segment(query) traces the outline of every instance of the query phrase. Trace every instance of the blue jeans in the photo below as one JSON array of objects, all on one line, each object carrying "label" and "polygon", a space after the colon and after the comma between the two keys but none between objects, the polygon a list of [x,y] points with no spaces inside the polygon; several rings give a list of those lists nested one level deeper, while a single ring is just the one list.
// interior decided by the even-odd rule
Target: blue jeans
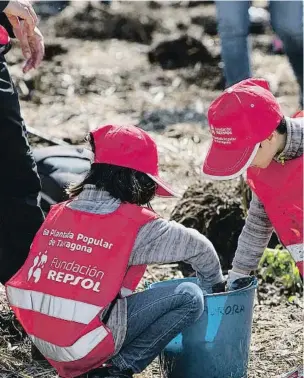
[{"label": "blue jeans", "polygon": [[183,283],[179,284],[170,284],[141,292],[133,295],[127,298],[128,308],[128,327],[125,341],[120,351],[110,362],[119,370],[126,370],[131,369],[134,373],[138,373],[145,369],[175,336],[199,319],[203,312],[204,308],[204,299],[202,290],[196,285],[192,283]]},{"label": "blue jeans", "polygon": [[[216,1],[218,24],[218,29],[221,40],[222,50],[222,57],[224,64],[224,71],[227,87],[251,76],[251,71],[249,57],[248,35],[249,31],[249,17],[248,10],[250,5],[250,1]],[[271,0],[269,5],[271,24],[275,32],[280,38],[284,44],[285,50],[301,89],[301,93],[303,93],[303,1],[275,1]]]}]

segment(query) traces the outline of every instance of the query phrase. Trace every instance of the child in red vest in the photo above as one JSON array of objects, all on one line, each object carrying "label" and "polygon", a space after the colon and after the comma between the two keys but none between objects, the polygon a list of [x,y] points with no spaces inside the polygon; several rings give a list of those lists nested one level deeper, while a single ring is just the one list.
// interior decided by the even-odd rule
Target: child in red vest
[{"label": "child in red vest", "polygon": [[[173,337],[200,318],[204,308],[203,291],[193,283],[173,284],[132,294],[145,270],[146,264],[167,263],[186,260],[196,270],[202,287],[208,292],[212,292],[212,286],[223,282],[223,278],[218,257],[211,242],[198,232],[173,222],[166,221],[153,212],[149,204],[154,196],[172,197],[175,193],[159,178],[157,149],[155,143],[145,131],[133,126],[120,126],[106,125],[92,132],[90,136],[94,159],[89,172],[82,182],[69,188],[70,201],[53,207],[34,240],[26,263],[6,286],[8,300],[30,338],[39,350],[58,371],[61,377],[130,377],[146,368]],[[109,366],[101,367],[105,362]]]},{"label": "child in red vest", "polygon": [[295,118],[284,117],[280,107],[277,101],[270,91],[268,83],[261,79],[246,79],[227,89],[212,103],[208,111],[208,119],[213,141],[203,166],[203,172],[209,178],[217,180],[224,180],[238,178],[242,173],[247,173],[247,182],[252,190],[253,195],[245,225],[238,241],[238,245],[232,266],[228,276],[228,288],[236,279],[249,275],[251,271],[256,270],[260,259],[274,230],[295,261],[299,271],[303,276],[303,126],[303,112],[299,112]]}]

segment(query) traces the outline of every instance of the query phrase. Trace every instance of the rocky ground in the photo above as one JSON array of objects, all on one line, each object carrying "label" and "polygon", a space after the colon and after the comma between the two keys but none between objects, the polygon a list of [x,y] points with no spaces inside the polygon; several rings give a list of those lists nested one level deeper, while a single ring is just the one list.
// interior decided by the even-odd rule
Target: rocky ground
[{"label": "rocky ground", "polygon": [[[46,57],[40,69],[24,76],[21,71],[21,53],[15,46],[8,56],[9,65],[20,94],[23,113],[26,123],[40,132],[73,143],[82,143],[86,133],[101,124],[109,122],[134,123],[149,131],[158,144],[161,162],[160,166],[163,177],[183,194],[190,185],[195,184],[200,175],[200,165],[204,156],[209,137],[206,127],[206,111],[210,103],[222,90],[223,83],[219,41],[216,31],[214,4],[207,2],[113,2],[111,8],[92,3],[76,1],[58,16],[40,21],[46,37]],[[267,298],[279,296],[280,291],[270,287],[255,308],[251,354],[249,365],[249,378],[274,378],[300,363],[303,355],[301,330],[303,321],[301,303],[292,306],[283,296],[271,302]],[[269,51],[273,35],[266,29],[265,33],[253,35],[252,42],[253,47],[252,60],[254,74],[268,79],[274,92],[287,115],[292,115],[298,108],[298,91],[292,71],[284,55],[274,55]],[[29,355],[29,345],[10,322],[10,316],[2,293],[1,303],[3,318],[0,322],[0,377],[51,377],[55,374],[47,367],[31,363]],[[145,279],[151,281],[183,276],[175,264],[175,266],[149,267]],[[153,204],[156,211],[165,217],[176,216],[181,207],[175,200],[156,199]],[[159,370],[156,362],[137,378],[159,378]],[[36,145],[39,141],[31,136],[32,143]]]}]

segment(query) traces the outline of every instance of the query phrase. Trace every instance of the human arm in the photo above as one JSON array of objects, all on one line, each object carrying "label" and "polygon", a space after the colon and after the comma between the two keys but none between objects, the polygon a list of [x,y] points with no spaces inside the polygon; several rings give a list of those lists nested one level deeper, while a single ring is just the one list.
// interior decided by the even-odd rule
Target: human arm
[{"label": "human arm", "polygon": [[273,231],[272,225],[266,213],[263,205],[256,195],[253,193],[252,199],[244,227],[238,241],[238,244],[236,252],[232,265],[232,270],[229,271],[228,280],[228,288],[232,282],[239,278],[249,275],[251,271],[256,270],[259,262],[269,241]]},{"label": "human arm", "polygon": [[26,60],[23,69],[24,74],[33,68],[37,68],[40,64],[44,55],[44,40],[42,35],[37,26],[38,18],[30,2],[26,0],[12,0],[8,2],[5,2],[6,6],[1,5],[2,13],[0,13],[0,25],[4,26],[10,35],[17,38],[19,40],[22,52]]},{"label": "human arm", "polygon": [[223,281],[222,273],[218,256],[211,242],[204,236],[194,229],[187,228],[180,224],[173,221],[167,221],[163,219],[158,219],[144,225],[139,231],[132,252],[129,265],[154,264],[170,263],[180,261],[184,261],[192,265],[193,269],[196,270],[202,285],[205,289],[210,291],[212,286]]}]

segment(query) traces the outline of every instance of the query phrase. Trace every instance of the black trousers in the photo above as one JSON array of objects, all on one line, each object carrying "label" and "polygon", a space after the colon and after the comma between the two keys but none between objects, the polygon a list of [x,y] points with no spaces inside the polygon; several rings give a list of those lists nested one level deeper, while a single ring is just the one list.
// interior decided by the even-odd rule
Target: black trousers
[{"label": "black trousers", "polygon": [[38,197],[41,186],[35,163],[27,139],[25,125],[20,113],[20,106],[18,96],[14,85],[11,78],[3,55],[0,54],[0,281],[3,285],[22,266],[28,254],[33,239],[43,221],[43,214],[38,204]]}]

